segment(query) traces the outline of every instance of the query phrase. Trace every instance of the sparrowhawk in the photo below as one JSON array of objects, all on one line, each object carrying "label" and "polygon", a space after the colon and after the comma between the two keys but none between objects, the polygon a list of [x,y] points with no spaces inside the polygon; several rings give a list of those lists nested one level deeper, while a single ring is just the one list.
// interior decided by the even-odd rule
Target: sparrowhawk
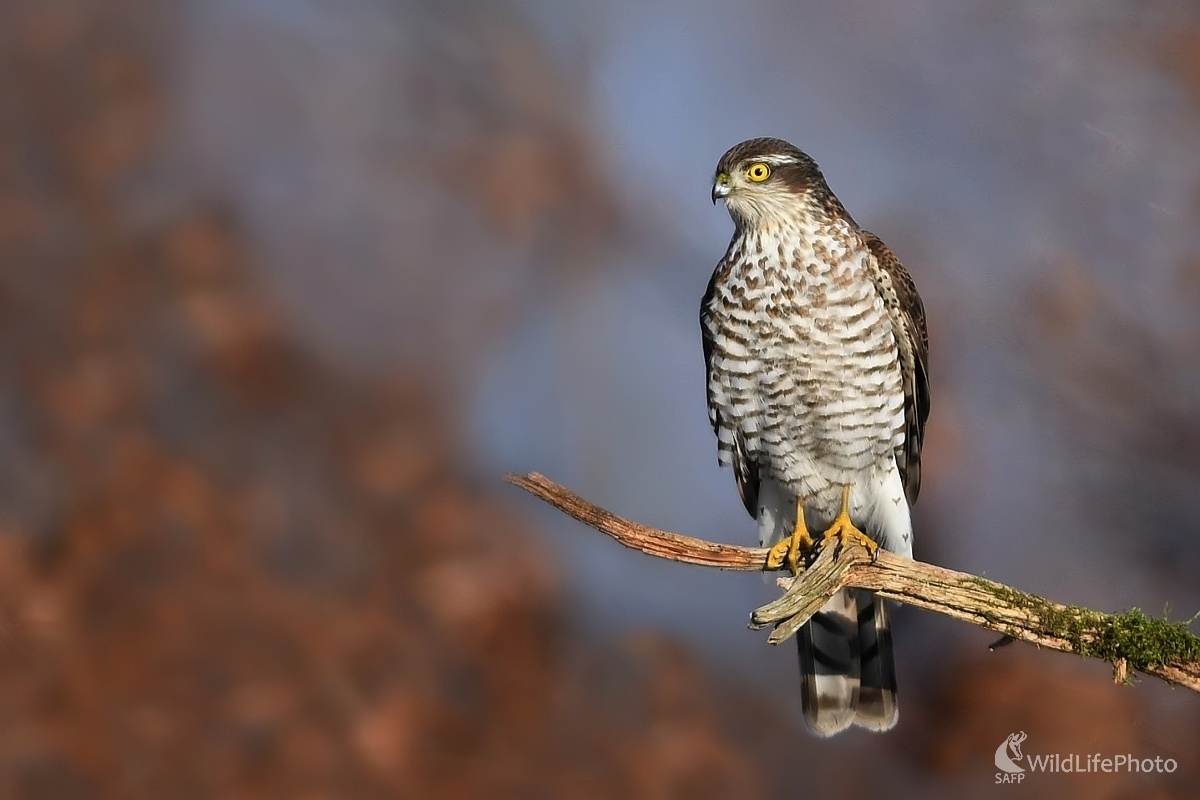
[{"label": "sparrowhawk", "polygon": [[[798,568],[802,556],[825,543],[853,541],[912,557],[910,506],[918,494],[923,431],[929,410],[926,324],[922,302],[907,271],[879,238],[858,226],[829,188],[813,159],[781,139],[757,138],[733,146],[718,162],[711,199],[724,201],[734,223],[733,237],[706,290],[700,312],[710,421],[717,435],[719,463],[732,467],[742,502],[757,522],[761,544],[772,547],[767,565]],[[890,624],[884,601],[868,591],[840,590],[800,631],[801,698],[806,723],[817,735],[830,736],[854,724],[879,732],[895,726],[898,716]],[[825,532],[814,543],[809,530]]]}]

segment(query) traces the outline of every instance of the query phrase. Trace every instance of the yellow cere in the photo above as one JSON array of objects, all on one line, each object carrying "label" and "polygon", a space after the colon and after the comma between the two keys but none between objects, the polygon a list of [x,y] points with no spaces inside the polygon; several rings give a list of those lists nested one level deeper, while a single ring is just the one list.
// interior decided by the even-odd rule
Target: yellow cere
[{"label": "yellow cere", "polygon": [[748,179],[753,182],[762,182],[771,176],[771,169],[768,164],[761,162],[757,162],[750,165],[746,168],[745,174]]}]

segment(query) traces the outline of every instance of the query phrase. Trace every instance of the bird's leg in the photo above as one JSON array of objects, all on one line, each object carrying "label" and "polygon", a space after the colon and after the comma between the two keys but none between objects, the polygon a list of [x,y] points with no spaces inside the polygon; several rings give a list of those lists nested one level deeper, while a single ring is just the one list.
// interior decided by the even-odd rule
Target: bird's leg
[{"label": "bird's leg", "polygon": [[800,571],[800,562],[801,554],[811,551],[815,544],[808,532],[805,522],[805,508],[803,502],[797,497],[796,506],[796,517],[794,529],[790,537],[782,540],[774,545],[768,553],[767,564],[767,569],[777,569],[785,564],[797,576]]},{"label": "bird's leg", "polygon": [[836,538],[843,548],[849,543],[856,543],[862,545],[874,559],[879,548],[877,543],[853,525],[849,515],[850,485],[845,485],[843,489],[841,509],[832,524],[823,534],[823,539],[826,543]]}]

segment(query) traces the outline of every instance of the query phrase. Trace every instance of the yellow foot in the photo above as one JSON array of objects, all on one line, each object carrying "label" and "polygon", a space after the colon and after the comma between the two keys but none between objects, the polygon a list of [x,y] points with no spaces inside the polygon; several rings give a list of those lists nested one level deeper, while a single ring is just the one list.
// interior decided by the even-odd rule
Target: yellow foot
[{"label": "yellow foot", "polygon": [[814,550],[815,542],[808,533],[804,520],[804,504],[797,499],[795,526],[790,537],[775,544],[768,553],[767,564],[767,569],[777,569],[786,565],[795,576],[799,574],[802,555]]},{"label": "yellow foot", "polygon": [[846,485],[843,489],[842,505],[839,513],[831,525],[823,534],[823,543],[827,543],[832,539],[837,539],[842,549],[849,543],[859,544],[867,550],[873,560],[876,556],[879,548],[877,543],[853,525],[849,515],[849,505],[850,487]]}]

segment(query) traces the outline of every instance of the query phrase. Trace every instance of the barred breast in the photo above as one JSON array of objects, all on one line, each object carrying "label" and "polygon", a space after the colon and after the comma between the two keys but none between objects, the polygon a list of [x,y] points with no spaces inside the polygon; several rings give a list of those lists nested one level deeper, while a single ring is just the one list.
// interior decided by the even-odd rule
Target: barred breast
[{"label": "barred breast", "polygon": [[730,465],[736,450],[757,464],[761,477],[774,479],[802,497],[836,506],[836,491],[887,462],[904,435],[904,401],[897,345],[883,300],[869,276],[869,250],[856,229],[841,219],[813,229],[799,221],[795,226],[754,230],[734,239],[714,274],[712,290],[702,320],[712,341],[709,381],[710,410],[717,431],[720,463]]}]

